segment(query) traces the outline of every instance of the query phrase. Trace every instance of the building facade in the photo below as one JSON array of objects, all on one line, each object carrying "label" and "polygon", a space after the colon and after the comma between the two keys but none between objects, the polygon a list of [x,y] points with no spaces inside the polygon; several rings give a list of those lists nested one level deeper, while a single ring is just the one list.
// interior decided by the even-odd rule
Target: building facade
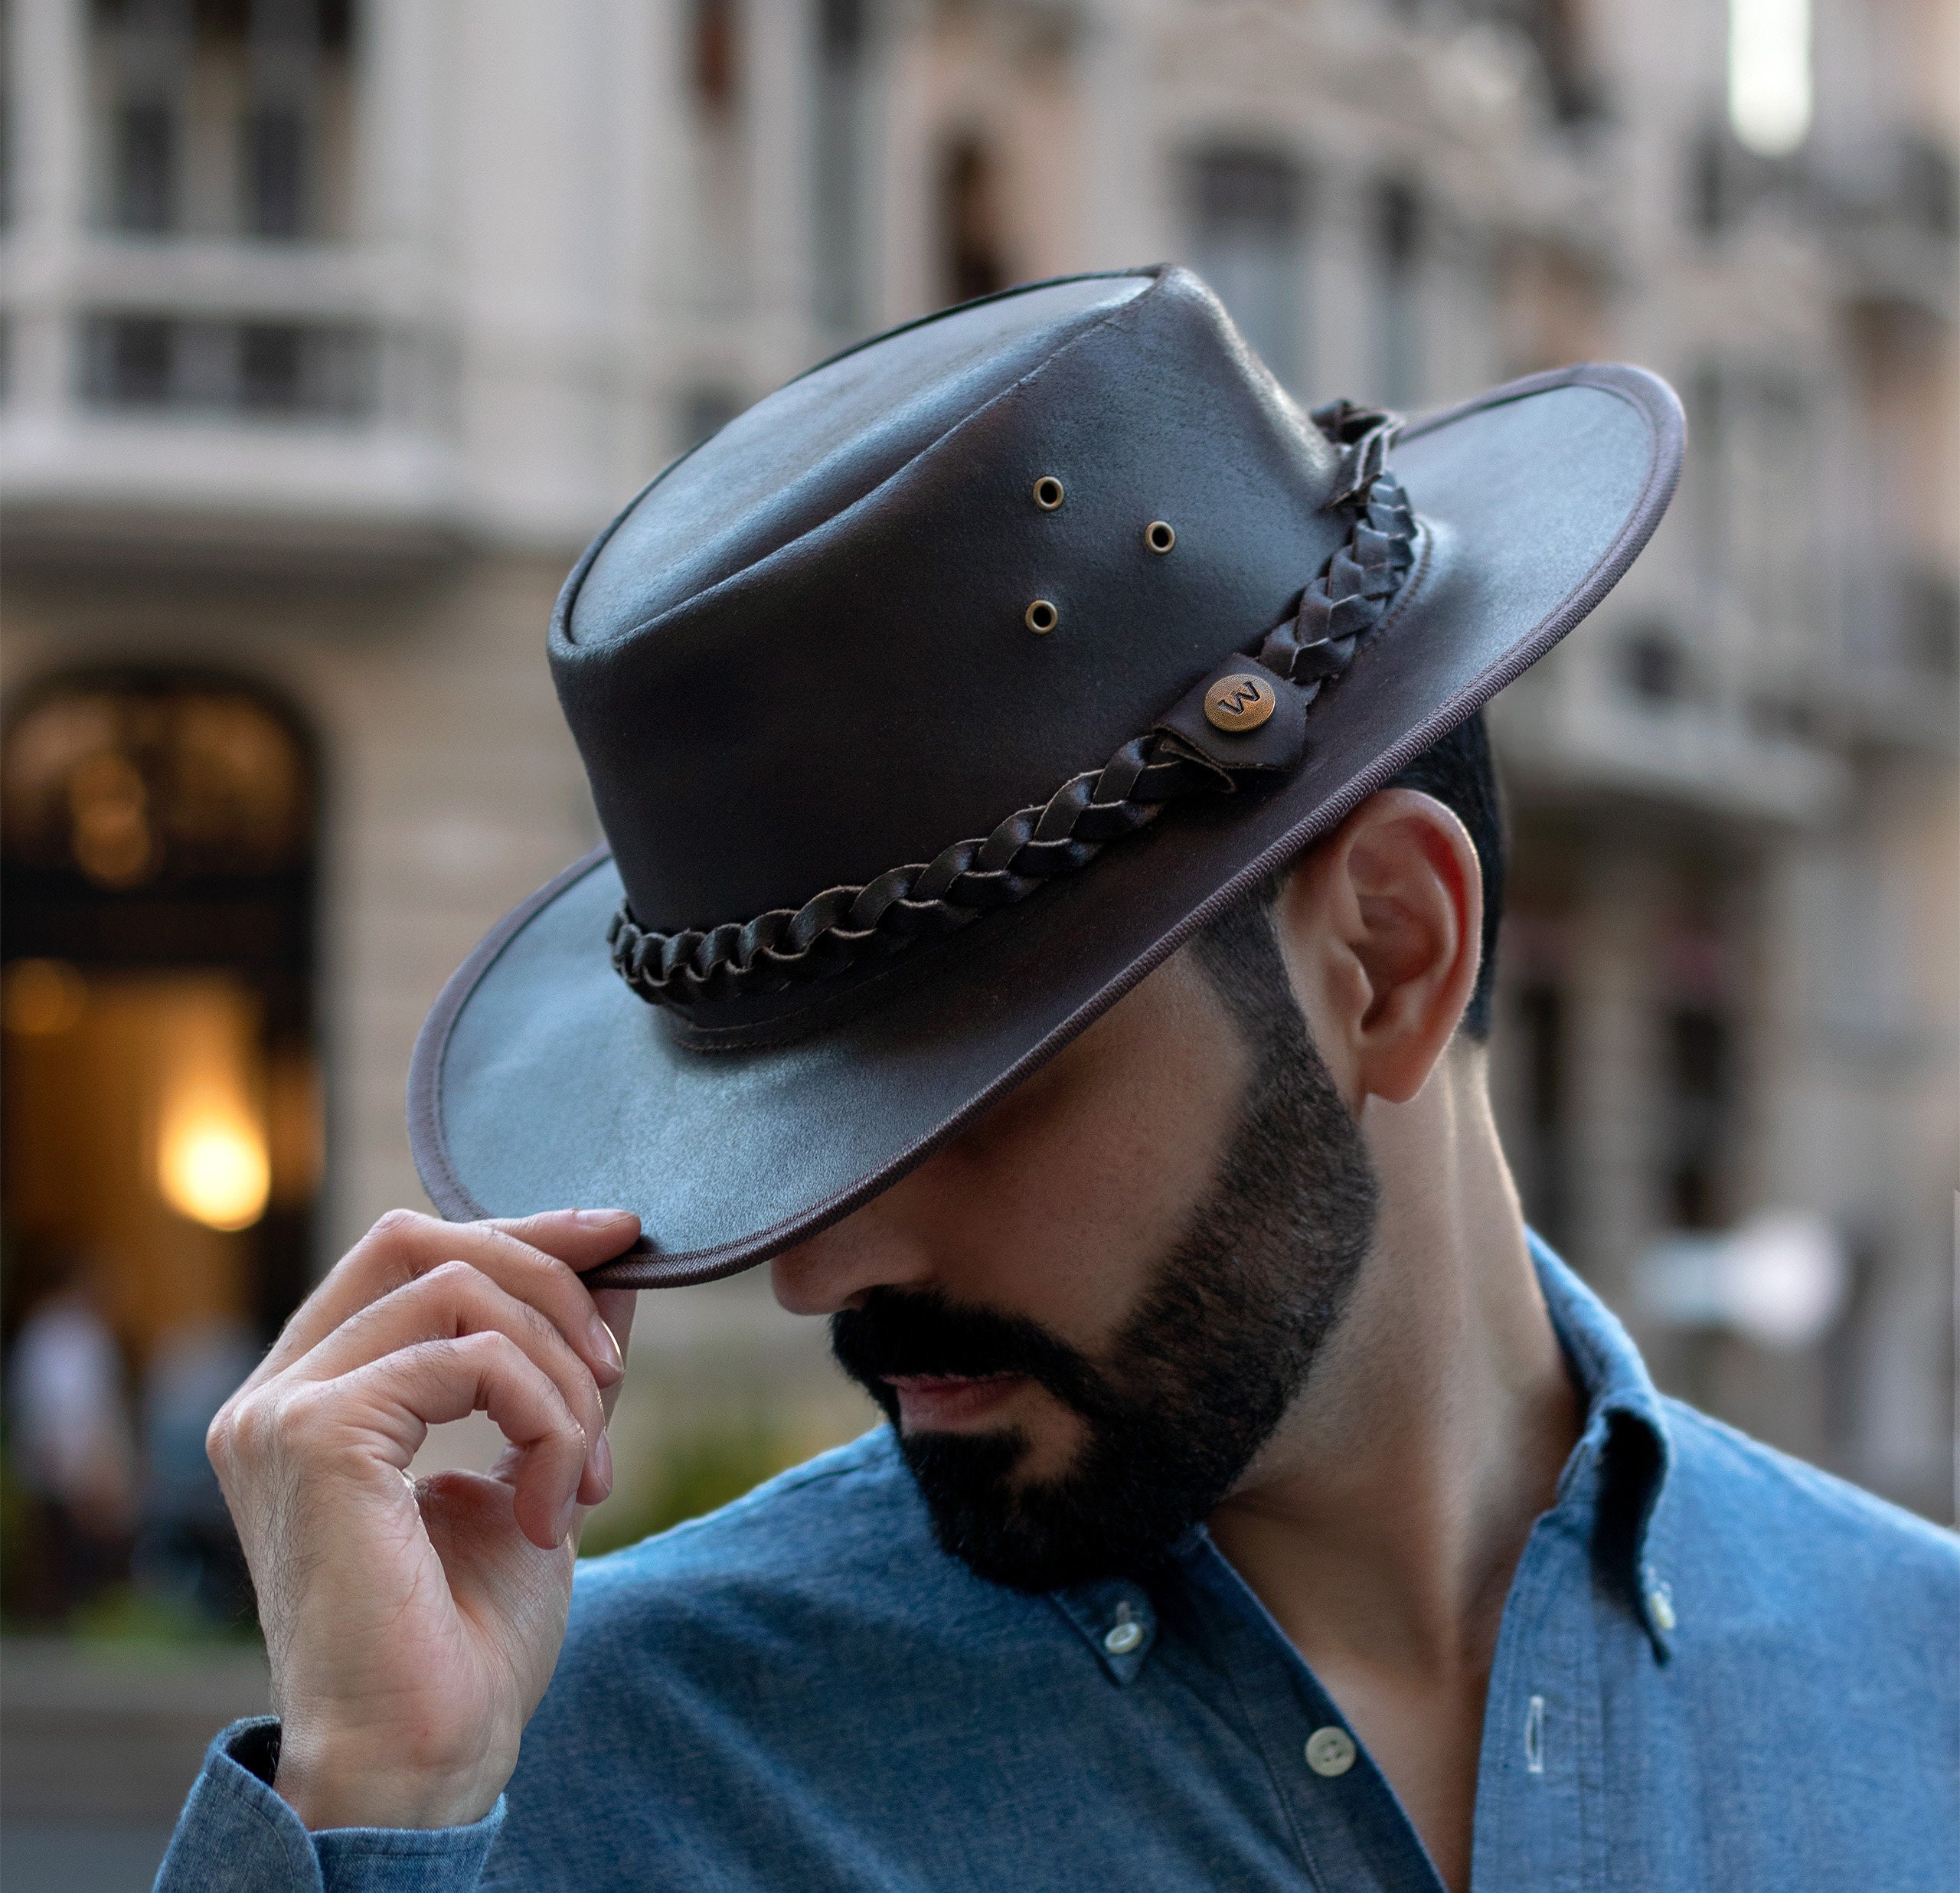
[{"label": "building facade", "polygon": [[[8,6],[0,502],[5,506],[10,1293],[91,1257],[134,1369],[193,1317],[266,1322],[382,1208],[420,1200],[401,1125],[413,1035],[444,978],[495,916],[596,837],[542,659],[550,598],[582,544],[659,466],[802,367],[878,327],[1017,280],[1174,256],[1200,269],[1289,387],[1419,407],[1566,360],[1614,355],[1654,366],[1684,392],[1694,438],[1683,493],[1650,551],[1595,620],[1495,706],[1515,836],[1494,1073],[1506,1133],[1533,1215],[1635,1324],[1664,1379],[1744,1425],[1940,1516],[1952,1515],[1953,1187],[1960,1168],[1959,351],[1955,345],[1955,25],[1923,0],[15,0]],[[712,1473],[703,1412],[757,1463],[834,1437],[866,1413],[753,1277],[650,1301],[631,1404],[649,1483],[686,1447]]]}]

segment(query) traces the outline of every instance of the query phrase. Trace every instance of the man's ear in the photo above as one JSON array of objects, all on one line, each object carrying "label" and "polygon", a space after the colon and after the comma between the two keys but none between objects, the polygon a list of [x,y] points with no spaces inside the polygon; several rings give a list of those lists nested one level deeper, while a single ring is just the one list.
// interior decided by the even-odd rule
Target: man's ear
[{"label": "man's ear", "polygon": [[1459,819],[1434,798],[1416,790],[1390,788],[1368,799],[1290,874],[1276,910],[1280,937],[1292,981],[1321,1054],[1354,1111],[1370,1095],[1399,1104],[1416,1096],[1450,1042],[1475,987],[1481,953],[1483,891],[1475,849]]}]

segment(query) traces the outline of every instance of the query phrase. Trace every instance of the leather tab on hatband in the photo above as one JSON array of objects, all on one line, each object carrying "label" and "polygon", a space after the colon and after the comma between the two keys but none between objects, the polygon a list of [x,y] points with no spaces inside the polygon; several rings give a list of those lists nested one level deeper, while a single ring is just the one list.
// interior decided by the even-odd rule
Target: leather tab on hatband
[{"label": "leather tab on hatband", "polygon": [[[1171,736],[1196,757],[1230,776],[1290,772],[1298,767],[1305,753],[1306,703],[1297,686],[1250,657],[1235,655],[1208,673],[1155,724],[1155,731]],[[1253,678],[1268,685],[1276,700],[1270,715],[1255,727],[1233,732],[1217,727],[1207,714],[1207,699],[1214,686],[1239,676]]]}]

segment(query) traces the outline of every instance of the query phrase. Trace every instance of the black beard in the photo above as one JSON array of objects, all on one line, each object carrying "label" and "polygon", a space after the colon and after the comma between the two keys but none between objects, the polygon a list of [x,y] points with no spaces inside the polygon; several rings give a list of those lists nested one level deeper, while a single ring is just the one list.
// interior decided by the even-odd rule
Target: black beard
[{"label": "black beard", "polygon": [[[1263,1053],[1219,1175],[1102,1363],[1093,1361],[1030,1319],[952,1303],[936,1292],[871,1289],[861,1306],[832,1316],[830,1339],[838,1362],[884,1409],[929,1512],[939,1545],[985,1579],[1030,1594],[1139,1571],[1206,1518],[1233,1489],[1305,1382],[1317,1353],[1337,1324],[1372,1238],[1378,1190],[1364,1144],[1290,999],[1263,1019]],[[1048,1479],[1015,1479],[1031,1443],[1022,1431],[904,1433],[889,1376],[1027,1375],[1085,1421],[1085,1438],[1067,1472]]]}]

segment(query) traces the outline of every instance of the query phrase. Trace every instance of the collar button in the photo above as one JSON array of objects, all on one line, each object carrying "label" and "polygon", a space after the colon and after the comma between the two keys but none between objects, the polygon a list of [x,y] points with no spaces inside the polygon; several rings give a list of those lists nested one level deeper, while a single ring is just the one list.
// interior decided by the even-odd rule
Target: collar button
[{"label": "collar button", "polygon": [[1316,1775],[1330,1778],[1342,1776],[1353,1767],[1357,1752],[1354,1740],[1344,1729],[1335,1725],[1327,1725],[1312,1732],[1304,1745],[1306,1763]]}]

